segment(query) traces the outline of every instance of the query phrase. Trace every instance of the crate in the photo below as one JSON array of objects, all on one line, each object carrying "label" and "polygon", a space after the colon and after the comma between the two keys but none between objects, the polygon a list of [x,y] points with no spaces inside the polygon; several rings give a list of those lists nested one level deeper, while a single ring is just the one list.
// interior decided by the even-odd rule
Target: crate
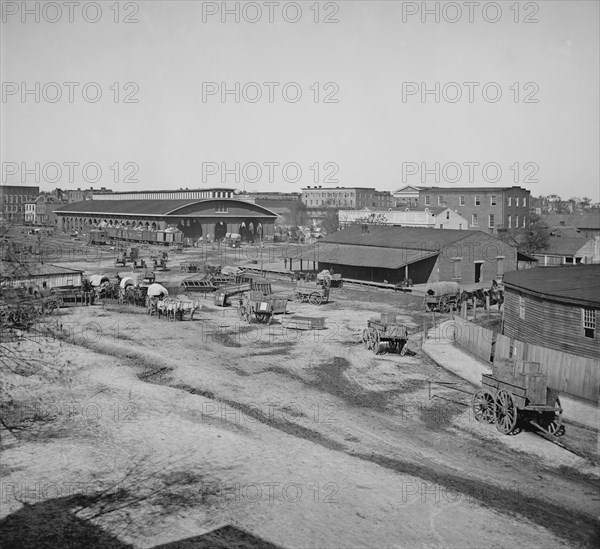
[{"label": "crate", "polygon": [[397,319],[397,315],[394,313],[381,313],[381,322],[384,324],[395,324]]},{"label": "crate", "polygon": [[523,374],[521,373],[517,375],[516,384],[526,389],[526,397],[528,400],[530,405],[546,405],[547,399],[547,375],[543,374]]},{"label": "crate", "polygon": [[283,319],[282,322],[285,328],[293,329],[306,330],[321,330],[325,328],[325,317],[293,316],[287,319]]},{"label": "crate", "polygon": [[516,361],[509,359],[496,359],[492,364],[492,376],[498,380],[505,381],[511,383],[516,381]]}]

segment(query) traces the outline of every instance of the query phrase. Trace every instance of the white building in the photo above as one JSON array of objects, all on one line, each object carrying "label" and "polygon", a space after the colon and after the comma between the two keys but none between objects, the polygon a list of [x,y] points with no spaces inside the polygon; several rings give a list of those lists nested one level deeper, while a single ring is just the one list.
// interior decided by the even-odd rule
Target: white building
[{"label": "white building", "polygon": [[339,210],[339,222],[341,229],[351,224],[359,223],[415,227],[466,230],[469,228],[468,221],[459,214],[449,208],[433,208],[397,210],[371,210],[367,208],[361,210]]}]

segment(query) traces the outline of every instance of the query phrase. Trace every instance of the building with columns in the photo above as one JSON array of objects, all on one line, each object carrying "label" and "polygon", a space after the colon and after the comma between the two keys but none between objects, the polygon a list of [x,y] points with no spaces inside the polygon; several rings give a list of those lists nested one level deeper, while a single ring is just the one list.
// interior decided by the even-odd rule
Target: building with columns
[{"label": "building with columns", "polygon": [[148,230],[163,230],[170,226],[175,227],[182,231],[185,238],[211,237],[217,240],[223,238],[228,233],[236,233],[241,235],[243,240],[252,240],[261,233],[263,238],[268,239],[273,238],[276,213],[260,205],[230,198],[191,200],[92,200],[63,206],[54,211],[58,217],[58,229],[65,232],[74,230],[85,231],[98,227],[103,222],[108,227],[141,228]]}]

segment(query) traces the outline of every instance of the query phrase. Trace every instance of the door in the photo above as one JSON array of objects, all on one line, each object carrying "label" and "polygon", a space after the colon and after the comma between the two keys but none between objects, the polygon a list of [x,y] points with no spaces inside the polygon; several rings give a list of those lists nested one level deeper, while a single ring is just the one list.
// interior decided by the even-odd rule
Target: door
[{"label": "door", "polygon": [[482,262],[478,262],[476,263],[475,264],[475,283],[477,283],[481,282],[481,274]]}]

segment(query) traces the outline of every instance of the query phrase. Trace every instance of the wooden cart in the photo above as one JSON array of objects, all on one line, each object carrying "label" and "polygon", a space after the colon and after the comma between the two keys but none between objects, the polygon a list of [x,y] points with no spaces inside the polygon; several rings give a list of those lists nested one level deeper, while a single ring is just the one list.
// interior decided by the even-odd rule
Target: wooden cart
[{"label": "wooden cart", "polygon": [[550,435],[561,436],[565,431],[562,422],[562,410],[558,391],[549,387],[547,374],[541,373],[540,363],[507,360],[494,362],[492,375],[482,374],[482,389],[473,396],[472,407],[475,419],[480,422],[495,423],[499,432],[508,435],[520,432],[524,423],[529,423]]},{"label": "wooden cart", "polygon": [[442,313],[448,313],[452,309],[458,308],[460,301],[461,292],[459,283],[454,282],[438,282],[427,285],[427,293],[424,299],[424,307],[426,311],[438,311]]},{"label": "wooden cart", "polygon": [[307,302],[314,305],[320,305],[328,302],[330,292],[329,287],[322,287],[314,285],[296,285],[294,292],[292,297],[294,301],[299,303],[303,302]]},{"label": "wooden cart", "polygon": [[362,338],[364,346],[368,350],[372,350],[376,355],[380,351],[382,342],[387,343],[389,350],[393,352],[398,351],[402,357],[407,353],[408,331],[406,326],[398,323],[394,314],[382,313],[380,318],[374,317],[368,320],[368,324],[363,333]]},{"label": "wooden cart", "polygon": [[243,295],[239,300],[238,313],[239,318],[249,323],[254,318],[260,322],[271,324],[274,313],[274,306],[272,300],[271,300],[261,292],[250,292],[250,294]]},{"label": "wooden cart", "polygon": [[342,275],[338,273],[332,275],[329,271],[325,270],[317,274],[316,280],[317,284],[327,288],[331,287],[335,288],[339,288],[343,287]]}]

